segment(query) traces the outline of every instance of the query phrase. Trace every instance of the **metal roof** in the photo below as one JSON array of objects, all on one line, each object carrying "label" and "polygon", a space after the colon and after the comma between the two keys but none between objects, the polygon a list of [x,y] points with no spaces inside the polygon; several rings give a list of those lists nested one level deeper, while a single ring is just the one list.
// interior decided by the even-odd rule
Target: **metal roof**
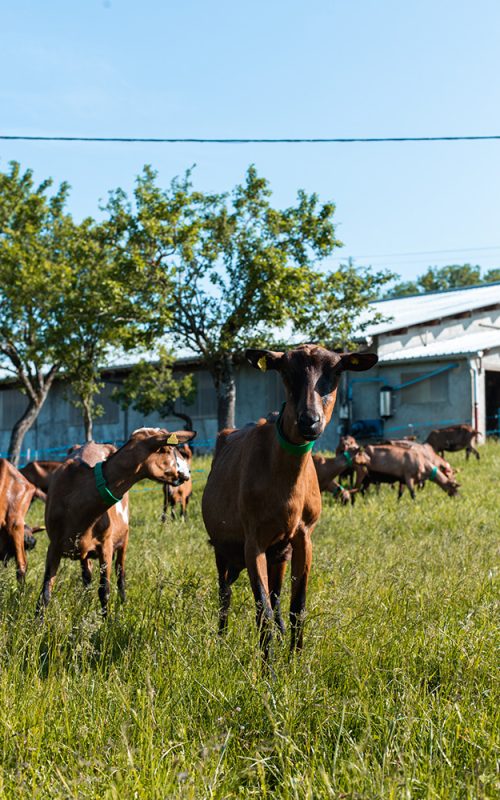
[{"label": "metal roof", "polygon": [[427,345],[422,345],[411,347],[403,347],[393,352],[381,355],[379,359],[379,364],[386,364],[401,361],[420,359],[429,359],[453,356],[468,355],[500,347],[500,328],[496,330],[477,331],[457,337],[435,341]]},{"label": "metal roof", "polygon": [[370,304],[370,308],[389,318],[389,321],[368,325],[363,334],[372,336],[404,328],[434,320],[454,316],[461,313],[495,305],[500,305],[500,283],[492,283],[484,285],[459,289],[443,292],[437,292],[379,301]]}]

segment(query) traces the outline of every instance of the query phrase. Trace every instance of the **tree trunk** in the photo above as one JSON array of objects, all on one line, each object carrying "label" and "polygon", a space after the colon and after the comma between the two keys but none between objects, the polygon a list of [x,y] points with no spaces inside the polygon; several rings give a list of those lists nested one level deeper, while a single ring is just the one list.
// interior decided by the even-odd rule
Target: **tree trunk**
[{"label": "tree trunk", "polygon": [[236,387],[232,354],[225,354],[214,366],[212,373],[214,380],[217,398],[217,414],[218,430],[235,427],[235,417]]},{"label": "tree trunk", "polygon": [[11,435],[8,452],[8,458],[16,468],[19,463],[22,445],[25,435],[32,426],[37,418],[44,403],[48,392],[37,398],[38,403],[31,399],[24,413],[14,426]]},{"label": "tree trunk", "polygon": [[82,403],[82,414],[83,418],[84,428],[85,441],[89,442],[93,440],[93,426],[92,403],[92,399],[89,400],[82,397],[81,399]]}]

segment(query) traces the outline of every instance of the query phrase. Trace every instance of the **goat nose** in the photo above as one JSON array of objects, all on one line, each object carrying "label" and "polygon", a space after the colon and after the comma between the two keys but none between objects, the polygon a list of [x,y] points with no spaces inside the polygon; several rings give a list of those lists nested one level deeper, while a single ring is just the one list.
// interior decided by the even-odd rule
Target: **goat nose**
[{"label": "goat nose", "polygon": [[298,422],[299,426],[306,428],[312,428],[318,424],[321,420],[320,416],[316,413],[302,412],[298,418]]}]

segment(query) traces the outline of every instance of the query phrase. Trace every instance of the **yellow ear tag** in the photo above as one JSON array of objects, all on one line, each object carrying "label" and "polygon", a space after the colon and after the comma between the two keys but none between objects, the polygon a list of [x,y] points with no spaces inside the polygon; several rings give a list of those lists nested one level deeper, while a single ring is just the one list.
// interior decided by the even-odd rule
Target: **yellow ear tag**
[{"label": "yellow ear tag", "polygon": [[267,370],[267,359],[265,355],[260,358],[259,359],[257,363],[260,370],[265,371]]},{"label": "yellow ear tag", "polygon": [[355,356],[351,356],[350,359],[350,363],[353,365],[357,365],[360,363],[358,358]]},{"label": "yellow ear tag", "polygon": [[177,445],[179,442],[178,438],[175,433],[173,433],[168,437],[167,442],[167,444],[170,445]]}]

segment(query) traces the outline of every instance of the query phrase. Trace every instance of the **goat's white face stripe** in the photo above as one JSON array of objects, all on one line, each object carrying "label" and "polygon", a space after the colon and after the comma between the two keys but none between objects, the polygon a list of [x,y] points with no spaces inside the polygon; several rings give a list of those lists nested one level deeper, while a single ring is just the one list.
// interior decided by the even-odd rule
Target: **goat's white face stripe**
[{"label": "goat's white face stripe", "polygon": [[175,456],[177,469],[180,476],[181,476],[186,480],[190,478],[190,470],[188,465],[184,458],[176,450]]},{"label": "goat's white face stripe", "polygon": [[128,509],[129,508],[124,505],[123,505],[121,499],[115,506],[117,512],[122,518],[124,522],[124,523],[128,524],[129,518]]}]

